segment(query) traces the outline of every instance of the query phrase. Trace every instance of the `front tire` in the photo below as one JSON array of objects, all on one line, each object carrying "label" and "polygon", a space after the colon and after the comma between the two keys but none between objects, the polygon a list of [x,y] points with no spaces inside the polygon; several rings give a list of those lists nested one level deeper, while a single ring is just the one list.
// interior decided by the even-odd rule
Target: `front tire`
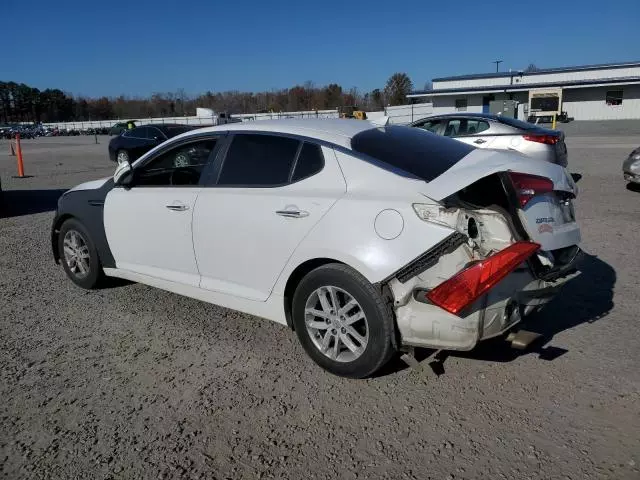
[{"label": "front tire", "polygon": [[61,226],[58,237],[58,250],[60,259],[66,274],[75,284],[85,289],[92,289],[97,287],[103,279],[104,275],[95,246],[87,230],[82,223],[75,219],[68,219]]},{"label": "front tire", "polygon": [[369,376],[381,368],[390,358],[393,353],[392,338],[394,331],[393,315],[390,306],[385,300],[381,292],[356,271],[345,265],[337,264],[327,264],[312,271],[303,278],[295,291],[292,307],[293,323],[300,342],[307,353],[319,366],[335,375],[352,378],[361,378]]}]

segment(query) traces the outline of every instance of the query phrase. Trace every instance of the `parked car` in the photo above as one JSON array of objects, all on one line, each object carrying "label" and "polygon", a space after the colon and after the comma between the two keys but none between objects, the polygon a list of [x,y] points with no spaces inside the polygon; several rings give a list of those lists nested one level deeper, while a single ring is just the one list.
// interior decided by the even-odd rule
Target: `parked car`
[{"label": "parked car", "polygon": [[112,136],[115,135],[119,135],[128,130],[132,129],[136,127],[136,125],[134,121],[128,121],[126,122],[119,122],[114,125],[109,129],[108,134]]},{"label": "parked car", "polygon": [[520,319],[552,299],[563,284],[576,275],[580,236],[572,205],[576,185],[563,167],[508,152],[480,149],[408,126],[380,126],[367,121],[297,119],[238,123],[195,130],[161,144],[133,163],[121,162],[112,177],[81,184],[60,197],[51,233],[53,255],[71,280],[84,289],[98,286],[105,276],[132,280],[285,324],[294,329],[305,350],[318,365],[335,374],[350,377],[365,377],[380,369],[395,351],[413,346],[458,350],[471,350],[478,341],[509,331]]},{"label": "parked car", "polygon": [[108,147],[109,156],[112,161],[122,162],[127,161],[132,162],[151,149],[168,139],[193,129],[194,127],[178,124],[160,124],[158,125],[144,125],[128,130],[123,131],[120,135],[111,140]]},{"label": "parked car", "polygon": [[560,131],[548,129],[540,126],[500,115],[472,113],[456,114],[434,115],[414,122],[409,126],[421,128],[439,135],[450,137],[478,148],[485,148],[516,151],[533,159],[545,161],[567,167],[568,159],[564,133]]},{"label": "parked car", "polygon": [[629,182],[633,183],[640,184],[640,146],[631,153],[623,163],[623,171],[624,179]]}]

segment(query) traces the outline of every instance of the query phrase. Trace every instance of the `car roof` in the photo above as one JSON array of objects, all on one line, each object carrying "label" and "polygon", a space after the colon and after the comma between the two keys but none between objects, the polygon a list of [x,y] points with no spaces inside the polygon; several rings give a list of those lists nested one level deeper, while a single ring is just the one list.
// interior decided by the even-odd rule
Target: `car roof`
[{"label": "car roof", "polygon": [[367,120],[343,119],[291,119],[257,120],[238,123],[234,123],[211,127],[205,127],[180,135],[182,137],[210,132],[233,131],[286,133],[307,137],[336,144],[351,149],[350,141],[352,137],[363,131],[377,127]]}]

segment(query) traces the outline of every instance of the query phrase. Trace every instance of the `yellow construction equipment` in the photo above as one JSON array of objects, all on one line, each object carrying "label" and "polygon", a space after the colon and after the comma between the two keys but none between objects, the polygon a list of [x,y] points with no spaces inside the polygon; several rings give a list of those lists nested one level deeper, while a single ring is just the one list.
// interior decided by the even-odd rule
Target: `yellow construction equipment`
[{"label": "yellow construction equipment", "polygon": [[343,106],[338,108],[339,118],[349,118],[361,120],[367,120],[366,112],[360,110],[355,106]]}]

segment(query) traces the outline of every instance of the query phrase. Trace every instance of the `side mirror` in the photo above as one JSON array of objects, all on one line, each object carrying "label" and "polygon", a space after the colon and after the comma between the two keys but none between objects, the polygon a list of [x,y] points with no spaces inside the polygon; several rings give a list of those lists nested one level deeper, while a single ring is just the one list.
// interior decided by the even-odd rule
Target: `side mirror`
[{"label": "side mirror", "polygon": [[126,186],[130,184],[133,178],[133,170],[130,163],[127,161],[119,163],[114,173],[113,178],[115,185],[121,185]]}]

